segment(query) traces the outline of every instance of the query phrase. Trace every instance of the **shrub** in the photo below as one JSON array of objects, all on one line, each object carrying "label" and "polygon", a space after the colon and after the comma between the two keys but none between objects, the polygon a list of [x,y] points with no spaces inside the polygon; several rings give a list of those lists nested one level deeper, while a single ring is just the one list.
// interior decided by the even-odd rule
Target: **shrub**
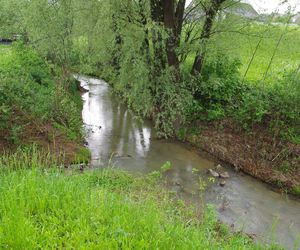
[{"label": "shrub", "polygon": [[223,118],[228,114],[228,109],[233,107],[239,99],[239,94],[247,89],[246,85],[242,84],[240,79],[238,70],[240,65],[239,61],[235,59],[233,60],[223,54],[217,53],[217,55],[212,57],[208,58],[204,66],[203,71],[200,77],[193,80],[197,82],[197,87],[194,95],[196,100],[202,108],[200,109],[201,113],[196,118],[209,121]]},{"label": "shrub", "polygon": [[263,123],[271,128],[274,134],[285,138],[294,140],[296,143],[299,139],[300,131],[300,81],[296,76],[294,71],[290,71],[283,75],[277,82],[267,86],[260,83],[251,86],[244,92],[239,93],[241,100],[233,111],[233,117],[238,121],[246,128],[256,123]]}]

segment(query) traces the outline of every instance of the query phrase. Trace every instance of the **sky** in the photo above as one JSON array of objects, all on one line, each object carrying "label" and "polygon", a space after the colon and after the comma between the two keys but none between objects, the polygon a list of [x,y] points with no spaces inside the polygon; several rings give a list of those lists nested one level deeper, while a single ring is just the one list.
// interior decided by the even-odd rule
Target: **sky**
[{"label": "sky", "polygon": [[[242,2],[247,2],[251,4],[256,10],[257,12],[262,13],[269,13],[276,12],[283,13],[287,11],[289,7],[289,6],[294,10],[295,14],[296,12],[300,12],[300,0],[287,0],[285,4],[279,4],[284,1],[282,0],[242,0]],[[187,6],[191,1],[193,0],[187,0]]]}]

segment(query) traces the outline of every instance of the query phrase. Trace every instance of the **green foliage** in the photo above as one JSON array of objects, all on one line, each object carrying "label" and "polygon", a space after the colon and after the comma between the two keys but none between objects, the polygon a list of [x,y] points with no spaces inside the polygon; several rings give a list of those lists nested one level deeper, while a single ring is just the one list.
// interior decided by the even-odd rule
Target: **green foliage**
[{"label": "green foliage", "polygon": [[82,130],[81,132],[82,125],[82,121],[80,115],[80,106],[78,106],[74,100],[74,97],[69,94],[66,90],[60,87],[57,87],[54,98],[53,103],[51,107],[51,114],[52,118],[55,122],[55,126],[65,133],[70,139],[74,140],[81,138]]},{"label": "green foliage", "polygon": [[166,162],[165,162],[161,168],[162,172],[166,172],[170,170],[172,168],[171,164],[172,163],[168,161]]},{"label": "green foliage", "polygon": [[14,35],[19,34],[24,34],[25,32],[24,26],[24,22],[22,22],[23,16],[23,11],[22,11],[26,5],[28,1],[12,0],[6,1],[8,0],[0,0],[0,37],[8,38],[12,39]]},{"label": "green foliage", "polygon": [[73,163],[77,164],[82,163],[87,163],[89,162],[91,158],[91,154],[89,150],[90,149],[88,149],[84,147],[80,147],[77,151],[75,155],[75,158]]},{"label": "green foliage", "polygon": [[285,161],[281,164],[280,169],[281,171],[285,173],[289,172],[291,168],[290,163],[287,161]]},{"label": "green foliage", "polygon": [[[189,89],[186,82],[182,82],[175,84],[172,80],[173,76],[171,71],[166,71],[163,76],[155,79],[156,89],[156,94],[154,98],[155,107],[157,108],[155,116],[154,115],[155,126],[158,130],[158,136],[165,137],[172,136],[176,130],[180,128],[180,126],[184,125],[188,119],[188,112],[190,112],[191,106],[193,102],[193,97],[192,93]],[[180,91],[177,90],[180,89]]]},{"label": "green foliage", "polygon": [[[5,136],[9,140],[15,144],[20,144],[21,125],[23,123],[50,122],[54,121],[67,131],[67,132],[73,140],[81,136],[81,122],[79,106],[73,101],[74,98],[61,87],[56,87],[55,78],[51,74],[49,65],[34,51],[20,43],[18,43],[8,48],[0,48],[0,56],[3,60],[0,61],[0,100],[1,104],[0,108],[1,114],[0,123],[0,127],[9,132]],[[18,123],[13,123],[14,119]]]},{"label": "green foliage", "polygon": [[19,136],[20,136],[22,130],[22,126],[18,125],[13,125],[11,129],[10,141],[14,144],[16,144],[16,145],[21,143],[21,140]]},{"label": "green foliage", "polygon": [[239,60],[232,60],[223,54],[218,53],[214,56],[210,56],[207,60],[202,73],[201,78],[196,79],[198,88],[195,92],[195,98],[198,102],[201,107],[202,115],[200,112],[198,119],[209,120],[209,121],[224,118],[229,107],[233,106],[237,99],[238,95],[246,90],[246,86],[242,85],[238,71],[240,64]]},{"label": "green foliage", "polygon": [[[1,103],[8,106],[15,105],[19,107],[20,109],[29,110],[35,115],[42,118],[50,112],[46,112],[48,104],[44,101],[51,97],[51,93],[54,89],[53,86],[53,82],[46,64],[38,55],[31,50],[24,47],[20,44],[16,44],[9,52],[9,56],[0,54],[1,58],[4,57],[0,64],[1,88]],[[52,82],[52,88],[49,86]],[[34,104],[39,103],[39,106]]]},{"label": "green foliage", "polygon": [[[49,1],[31,1],[1,0],[0,17],[3,34],[20,34],[25,41],[33,46],[36,52],[27,52],[23,54],[23,49],[16,46],[14,54],[19,50],[18,56],[11,56],[8,50],[3,57],[10,69],[6,75],[11,79],[17,75],[20,88],[14,86],[13,95],[17,96],[16,92],[21,93],[20,99],[24,100],[24,109],[31,108],[33,114],[44,119],[53,119],[70,138],[75,138],[79,134],[77,114],[77,101],[65,91],[69,92],[69,78],[71,70],[100,76],[111,83],[115,92],[122,97],[129,107],[139,116],[153,119],[159,136],[166,137],[174,135],[179,129],[197,120],[212,121],[230,118],[238,122],[242,128],[249,129],[258,124],[270,128],[273,134],[299,143],[299,79],[295,75],[295,69],[299,67],[299,26],[274,25],[270,22],[260,23],[231,14],[214,19],[212,36],[206,41],[199,41],[203,27],[203,18],[194,23],[186,18],[180,43],[174,47],[180,65],[170,64],[167,55],[170,36],[169,30],[160,22],[155,22],[151,12],[151,1],[147,0],[126,2],[114,0],[92,1],[65,0]],[[200,50],[205,51],[204,66],[200,75],[196,77],[192,77],[191,70],[196,54]],[[237,3],[229,8],[234,13],[238,8],[256,15],[251,6],[243,3]],[[37,101],[42,105],[34,105],[34,100],[27,97],[32,94],[27,87],[41,100],[50,95],[50,102]],[[11,106],[4,103],[0,108],[4,115],[3,122],[9,115]],[[50,70],[58,75],[60,86],[54,88]],[[191,26],[195,28],[190,31],[189,39],[185,40]],[[53,64],[47,65],[44,58]],[[48,112],[50,104],[52,112]],[[4,127],[5,121],[0,126]]]},{"label": "green foliage", "polygon": [[300,111],[299,107],[300,103],[299,95],[300,91],[299,86],[299,80],[295,76],[295,70],[285,73],[277,82],[272,85],[264,86],[259,85],[257,86],[254,85],[249,87],[247,91],[239,94],[242,96],[241,102],[235,110],[234,117],[239,121],[241,121],[243,126],[246,127],[250,126],[256,123],[261,123],[266,124],[274,131],[275,135],[279,135],[287,138],[288,139],[296,139],[300,134],[299,126],[300,122],[299,118],[300,116]]},{"label": "green foliage", "polygon": [[298,196],[300,196],[300,186],[295,186],[297,187],[294,187],[292,191],[293,193],[294,194]]},{"label": "green foliage", "polygon": [[261,124],[271,130],[275,136],[279,136],[295,142],[299,142],[300,104],[299,74],[295,68],[290,68],[284,69],[277,75],[276,82],[270,84],[259,81],[255,84],[243,83],[241,79],[238,71],[240,63],[225,56],[217,54],[208,58],[203,69],[202,77],[194,80],[197,87],[194,96],[197,101],[187,113],[190,113],[191,120],[196,119],[211,121],[227,118],[232,118],[240,124],[242,128],[249,129],[258,124]]},{"label": "green foliage", "polygon": [[[157,182],[150,184],[148,177],[134,177],[120,171],[115,171],[110,169],[90,171],[82,174],[71,173],[65,174],[59,170],[51,169],[38,170],[38,161],[32,159],[41,159],[33,151],[23,154],[22,159],[31,158],[32,169],[28,170],[28,161],[18,161],[18,170],[1,171],[0,178],[0,248],[11,248],[15,249],[28,248],[32,249],[37,248],[77,248],[118,249],[123,248],[130,249],[134,248],[145,249],[221,249],[265,249],[241,234],[234,234],[224,228],[221,234],[217,227],[217,221],[214,209],[210,205],[201,222],[197,217],[193,209],[188,207],[182,200],[172,204],[167,193],[162,191]],[[5,167],[11,169],[9,165],[4,165],[0,157],[0,168]],[[13,163],[18,159],[14,157]]]}]

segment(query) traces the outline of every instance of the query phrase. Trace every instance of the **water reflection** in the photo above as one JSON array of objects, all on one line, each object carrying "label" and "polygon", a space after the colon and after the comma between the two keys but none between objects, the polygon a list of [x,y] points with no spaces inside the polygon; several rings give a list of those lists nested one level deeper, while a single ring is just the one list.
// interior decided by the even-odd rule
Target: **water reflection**
[{"label": "water reflection", "polygon": [[[166,176],[167,184],[170,189],[178,192],[183,198],[196,204],[200,203],[199,194],[199,179],[206,176],[207,169],[212,168],[216,163],[200,156],[197,152],[185,145],[177,142],[162,140],[155,140],[151,124],[147,122],[142,124],[137,121],[122,103],[112,95],[107,84],[102,80],[80,77],[81,86],[90,91],[82,95],[84,105],[82,114],[87,134],[86,139],[92,154],[92,166],[106,166],[110,163],[130,171],[147,173],[158,169],[167,161],[171,162],[172,168]],[[300,203],[272,191],[263,184],[248,176],[234,172],[228,168],[231,177],[223,188],[216,183],[207,187],[205,194],[205,201],[215,205],[219,213],[219,217],[223,222],[233,225],[235,229],[242,229],[246,232],[272,240],[273,235],[288,248],[292,248],[300,234]],[[272,231],[273,222],[277,222],[276,231]],[[193,169],[200,171],[195,176]]]},{"label": "water reflection", "polygon": [[107,84],[100,80],[95,79],[81,78],[81,86],[90,91],[81,96],[84,102],[82,114],[87,133],[87,141],[92,153],[92,164],[95,166],[106,166],[111,159],[115,164],[133,157],[137,158],[141,160],[147,157],[150,150],[151,127],[139,124],[121,103],[114,101],[114,97],[109,93]]}]

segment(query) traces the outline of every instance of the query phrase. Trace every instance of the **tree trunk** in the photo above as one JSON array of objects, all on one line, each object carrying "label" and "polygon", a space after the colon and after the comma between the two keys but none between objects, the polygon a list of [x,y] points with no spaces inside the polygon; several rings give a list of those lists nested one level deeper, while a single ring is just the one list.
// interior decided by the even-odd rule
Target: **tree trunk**
[{"label": "tree trunk", "polygon": [[[161,70],[165,68],[165,57],[164,52],[162,35],[161,35],[160,31],[156,30],[155,29],[152,33],[153,40],[152,38],[154,52],[155,60],[155,74],[160,74]],[[151,0],[151,17],[154,22],[159,24],[163,23],[164,19],[164,15],[163,2],[160,0]]]},{"label": "tree trunk", "polygon": [[114,68],[117,75],[119,75],[120,71],[120,56],[119,52],[122,45],[123,40],[120,33],[119,28],[119,26],[115,15],[114,13],[112,17],[113,23],[113,28],[112,26],[113,31],[115,34],[115,46],[112,61],[112,65]]},{"label": "tree trunk", "polygon": [[[180,39],[182,28],[183,22],[183,18],[186,0],[179,0],[176,5],[176,0],[151,0],[151,12],[153,21],[162,24],[168,33],[168,37],[166,41],[162,41],[161,35],[156,34],[156,38],[154,41],[154,48],[158,48],[156,51],[156,56],[160,62],[163,62],[163,68],[165,68],[166,63],[171,68],[175,70],[177,80],[180,76],[179,59],[176,50],[180,44]],[[165,59],[161,57],[166,57],[167,62],[165,62]]]},{"label": "tree trunk", "polygon": [[213,23],[217,13],[220,9],[221,5],[226,0],[211,0],[211,5],[206,12],[206,18],[204,23],[202,32],[200,37],[201,47],[198,51],[195,58],[191,73],[193,75],[197,75],[201,73],[203,66],[204,59],[206,54],[206,51],[207,43],[210,37],[212,28],[213,27]]},{"label": "tree trunk", "polygon": [[176,41],[175,32],[176,28],[175,13],[174,14],[175,9],[174,2],[176,0],[165,0],[163,1],[164,15],[164,25],[167,30],[168,34],[168,37],[166,41],[166,51],[168,63],[168,66],[173,67],[174,67],[175,71],[179,71],[179,61],[176,54]]}]

